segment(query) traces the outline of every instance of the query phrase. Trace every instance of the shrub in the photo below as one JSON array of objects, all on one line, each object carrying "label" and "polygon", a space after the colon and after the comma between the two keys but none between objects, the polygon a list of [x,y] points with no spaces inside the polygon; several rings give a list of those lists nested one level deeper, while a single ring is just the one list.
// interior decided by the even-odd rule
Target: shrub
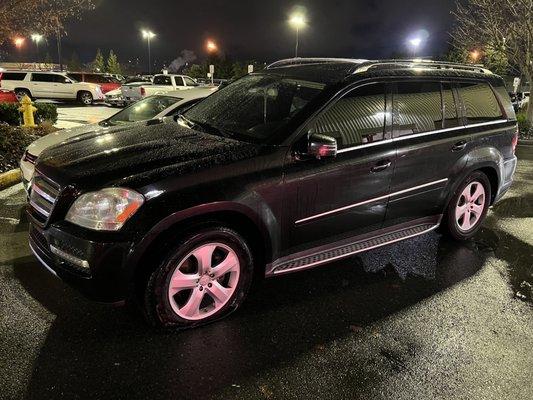
[{"label": "shrub", "polygon": [[517,114],[517,118],[518,126],[521,138],[522,137],[528,137],[533,136],[533,127],[529,124],[527,120],[526,114],[525,112],[521,112]]},{"label": "shrub", "polygon": [[[17,103],[0,103],[0,122],[4,122],[10,125],[15,126],[20,125],[22,119],[22,115],[18,109],[21,105]],[[47,103],[35,103],[34,105],[37,109],[35,116],[35,122],[39,124],[45,121],[49,121],[54,125],[57,121],[58,116],[57,111],[57,107],[55,104]]]},{"label": "shrub", "polygon": [[0,173],[4,172],[18,167],[19,162],[27,146],[34,141],[43,136],[56,130],[55,128],[50,125],[43,125],[36,128],[13,127],[6,124],[0,124]]},{"label": "shrub", "polygon": [[0,122],[6,123],[10,125],[20,125],[21,114],[18,110],[19,104],[17,103],[0,103]]}]

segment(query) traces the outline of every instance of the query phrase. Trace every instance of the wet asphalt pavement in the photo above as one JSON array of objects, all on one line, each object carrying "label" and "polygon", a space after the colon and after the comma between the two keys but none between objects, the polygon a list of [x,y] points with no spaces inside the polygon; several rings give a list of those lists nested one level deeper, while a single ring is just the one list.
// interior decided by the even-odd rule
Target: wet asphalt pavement
[{"label": "wet asphalt pavement", "polygon": [[456,244],[435,232],[307,272],[268,280],[253,291],[242,309],[227,319],[203,328],[179,333],[154,333],[134,311],[90,302],[49,274],[30,254],[27,244],[27,223],[20,219],[24,196],[20,186],[0,193],[0,399],[286,399],[532,399],[533,391],[533,146],[519,146],[517,153],[520,160],[512,190],[491,210],[482,230],[472,241]]}]

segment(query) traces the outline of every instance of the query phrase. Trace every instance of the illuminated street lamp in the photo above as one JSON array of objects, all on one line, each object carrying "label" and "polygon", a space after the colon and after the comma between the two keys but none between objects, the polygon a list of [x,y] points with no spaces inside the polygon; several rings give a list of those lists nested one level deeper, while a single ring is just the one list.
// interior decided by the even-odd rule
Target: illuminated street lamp
[{"label": "illuminated street lamp", "polygon": [[31,36],[31,40],[36,44],[37,52],[37,57],[39,57],[39,44],[43,39],[44,38],[43,35],[39,34],[32,34]]},{"label": "illuminated street lamp", "polygon": [[409,41],[408,42],[413,52],[413,56],[415,56],[418,50],[422,43],[422,39],[418,37],[414,37],[416,38],[409,39]]},{"label": "illuminated street lamp", "polygon": [[304,15],[300,13],[296,13],[291,16],[289,20],[289,24],[296,30],[296,37],[295,54],[295,58],[299,57],[298,56],[299,36],[299,31],[306,26],[306,20]]},{"label": "illuminated street lamp", "polygon": [[212,53],[217,52],[218,50],[218,45],[212,40],[207,40],[206,44],[206,48],[207,52]]},{"label": "illuminated street lamp", "polygon": [[148,52],[148,64],[149,68],[148,69],[148,73],[151,74],[151,39],[155,37],[157,35],[156,34],[148,30],[142,30],[142,34],[143,38],[147,40]]},{"label": "illuminated street lamp", "polygon": [[481,54],[480,53],[478,50],[474,50],[470,52],[469,56],[473,63],[476,63],[479,59]]},{"label": "illuminated street lamp", "polygon": [[13,43],[18,50],[20,50],[24,44],[25,42],[25,38],[21,37],[17,37],[13,39]]}]

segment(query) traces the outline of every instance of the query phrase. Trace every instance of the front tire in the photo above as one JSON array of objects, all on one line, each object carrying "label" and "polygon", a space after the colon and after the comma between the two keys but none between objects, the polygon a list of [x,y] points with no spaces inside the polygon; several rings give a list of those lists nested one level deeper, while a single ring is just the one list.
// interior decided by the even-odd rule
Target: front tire
[{"label": "front tire", "polygon": [[87,91],[82,91],[78,93],[78,101],[83,105],[88,106],[92,104],[93,102],[93,97],[91,93]]},{"label": "front tire", "polygon": [[245,240],[236,232],[224,227],[211,227],[197,230],[186,235],[173,246],[162,259],[158,266],[149,277],[144,296],[144,309],[148,322],[156,327],[175,328],[188,328],[206,324],[226,316],[237,309],[243,302],[249,290],[253,273],[253,256]]},{"label": "front tire", "polygon": [[443,224],[444,232],[456,240],[464,241],[470,239],[480,228],[482,223],[486,216],[490,204],[491,196],[491,185],[486,175],[480,171],[476,171],[467,177],[464,181],[458,188],[451,199],[446,210],[443,220]]}]

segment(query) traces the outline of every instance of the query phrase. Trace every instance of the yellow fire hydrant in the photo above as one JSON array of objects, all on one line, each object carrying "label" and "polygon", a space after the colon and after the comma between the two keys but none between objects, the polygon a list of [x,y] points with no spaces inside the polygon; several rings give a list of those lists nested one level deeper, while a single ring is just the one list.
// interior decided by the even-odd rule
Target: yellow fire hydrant
[{"label": "yellow fire hydrant", "polygon": [[21,101],[21,106],[19,107],[19,111],[23,113],[23,126],[28,127],[35,127],[34,114],[37,110],[37,108],[32,105],[32,102],[29,96],[25,95]]}]

